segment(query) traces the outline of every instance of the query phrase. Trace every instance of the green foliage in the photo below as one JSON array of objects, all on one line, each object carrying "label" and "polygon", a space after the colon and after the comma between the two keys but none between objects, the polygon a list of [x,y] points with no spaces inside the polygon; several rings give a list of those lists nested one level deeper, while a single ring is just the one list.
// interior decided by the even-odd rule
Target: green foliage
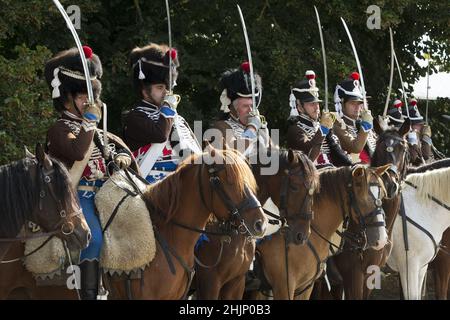
[{"label": "green foliage", "polygon": [[[392,27],[395,32],[395,45],[405,81],[413,83],[427,71],[414,61],[425,49],[432,53],[435,64],[442,70],[450,70],[450,34],[448,8],[445,1],[402,0],[394,1],[383,0],[357,1],[322,0],[314,1],[321,15],[327,53],[330,107],[333,111],[332,97],[335,84],[357,68],[344,28],[340,21],[341,15],[346,21],[352,34],[361,60],[371,107],[375,115],[382,112],[389,79],[390,51],[388,27]],[[61,17],[50,1],[36,0],[0,0],[0,76],[0,164],[21,157],[24,144],[31,146],[38,141],[44,141],[46,130],[52,121],[50,93],[43,80],[42,71],[44,61],[57,52],[74,46],[74,42]],[[228,68],[236,67],[247,57],[240,21],[234,1],[220,0],[171,0],[173,44],[179,50],[181,62],[180,75],[176,90],[183,98],[178,110],[188,121],[203,120],[205,130],[216,115],[220,105],[217,83],[221,73]],[[271,128],[280,128],[282,142],[288,113],[288,98],[290,87],[303,76],[306,69],[316,70],[318,85],[323,88],[323,70],[320,43],[312,2],[296,0],[248,0],[240,4],[246,20],[251,44],[255,69],[262,75],[264,90],[261,112],[265,114]],[[109,128],[120,134],[120,113],[131,107],[135,100],[131,84],[127,55],[137,45],[141,46],[150,42],[167,42],[167,21],[164,1],[132,0],[78,0],[62,2],[65,7],[74,3],[81,8],[81,28],[78,32],[83,43],[90,45],[102,60],[104,66],[103,97],[109,108]],[[435,142],[439,149],[448,153],[450,136],[439,114],[450,113],[449,100],[429,104]],[[366,26],[367,17],[366,8],[374,3],[381,8],[381,30],[369,30]],[[432,39],[421,47],[418,43],[425,33]],[[395,74],[394,91],[400,87],[399,79]]]}]

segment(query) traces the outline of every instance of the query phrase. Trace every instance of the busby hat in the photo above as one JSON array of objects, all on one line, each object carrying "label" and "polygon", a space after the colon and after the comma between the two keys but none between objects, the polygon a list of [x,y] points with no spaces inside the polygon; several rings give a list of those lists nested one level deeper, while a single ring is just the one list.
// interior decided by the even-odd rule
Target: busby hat
[{"label": "busby hat", "polygon": [[137,47],[132,50],[130,56],[130,62],[133,74],[133,81],[136,89],[140,91],[142,87],[142,84],[165,84],[168,88],[169,86],[170,59],[172,59],[172,85],[175,86],[178,75],[177,69],[179,66],[178,52],[175,48],[170,49],[167,45],[163,44],[159,45],[154,43],[151,43],[144,47]]},{"label": "busby hat", "polygon": [[356,72],[352,72],[349,78],[339,83],[336,87],[334,95],[335,105],[337,112],[342,115],[342,104],[346,101],[358,101],[363,102],[363,94],[361,90],[360,81],[359,83],[360,75]]},{"label": "busby hat", "polygon": [[[56,110],[61,111],[65,109],[64,104],[69,98],[69,93],[72,97],[78,93],[87,93],[86,80],[81,58],[77,48],[72,48],[59,53],[45,64],[44,75],[47,83],[52,93],[53,103]],[[94,95],[94,99],[98,99],[101,92],[101,84],[100,79],[103,73],[101,61],[97,55],[93,53],[92,49],[87,46],[83,46],[83,50],[87,61]]]},{"label": "busby hat", "polygon": [[[417,100],[413,98],[410,98],[408,104],[409,119],[411,120],[411,124],[417,124],[424,123],[424,120],[420,113],[418,109]],[[403,115],[406,117],[408,117],[408,113],[406,113],[406,107],[404,111],[403,110]]]},{"label": "busby hat", "polygon": [[305,79],[299,81],[295,84],[294,88],[291,89],[291,93],[289,98],[291,111],[291,116],[297,116],[298,114],[296,103],[296,99],[300,100],[301,103],[322,102],[319,98],[319,90],[316,84],[316,76],[314,71],[308,70],[305,74]]},{"label": "busby hat", "polygon": [[395,99],[392,105],[388,107],[387,113],[389,118],[389,122],[395,126],[398,126],[404,123],[404,118],[402,114],[402,108],[403,104],[401,100],[399,99]]},{"label": "busby hat", "polygon": [[[223,89],[220,99],[221,103],[221,111],[227,113],[230,111],[228,107],[236,99],[241,97],[248,98],[252,98],[252,91],[250,71],[250,66],[248,62],[243,62],[239,68],[225,71],[221,76],[220,85]],[[255,93],[256,105],[259,106],[261,99],[262,89],[261,78],[255,71],[254,75],[255,81]]]}]

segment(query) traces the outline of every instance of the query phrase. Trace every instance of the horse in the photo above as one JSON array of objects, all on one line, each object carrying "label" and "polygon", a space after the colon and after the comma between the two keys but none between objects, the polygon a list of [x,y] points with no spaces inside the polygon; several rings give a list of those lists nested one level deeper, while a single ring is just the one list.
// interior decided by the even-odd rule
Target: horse
[{"label": "horse", "polygon": [[[42,146],[39,143],[36,147],[36,157],[26,150],[26,157],[15,162],[0,167],[0,218],[1,222],[0,227],[0,298],[5,298],[16,289],[15,283],[18,266],[22,266],[21,260],[25,257],[23,249],[17,253],[16,247],[23,247],[21,241],[34,237],[21,231],[27,222],[33,222],[41,227],[45,236],[56,236],[65,241],[69,249],[84,249],[88,244],[91,236],[89,228],[82,214],[77,196],[71,186],[69,174],[63,164],[45,154]],[[27,255],[38,254],[38,249]]]},{"label": "horse", "polygon": [[[142,272],[140,279],[117,279],[103,273],[103,281],[111,299],[177,299],[184,298],[192,280],[194,260],[194,245],[211,215],[239,230],[245,229],[251,237],[259,237],[263,235],[267,224],[267,220],[255,196],[257,186],[253,174],[242,156],[231,149],[218,150],[208,145],[205,153],[191,156],[184,160],[175,171],[162,180],[146,187],[141,196],[149,209],[155,233],[157,247],[155,257]],[[65,299],[76,298],[76,292],[61,286],[33,288],[33,296],[46,299],[53,298]]]},{"label": "horse", "polygon": [[[261,203],[265,203],[270,197],[274,203],[281,211],[281,218],[286,222],[283,226],[285,232],[291,233],[290,240],[297,244],[301,244],[305,242],[310,233],[310,223],[313,215],[312,210],[312,195],[318,187],[318,175],[317,170],[311,160],[301,151],[288,150],[272,151],[272,154],[280,166],[276,174],[272,175],[262,175],[261,164],[253,165],[253,171],[258,187],[257,197]],[[245,276],[254,258],[255,246],[255,241],[248,241],[248,236],[241,234],[232,234],[227,236],[208,234],[208,241],[200,243],[196,252],[197,257],[196,270],[196,299],[224,299],[229,300],[242,299],[245,287]],[[207,230],[217,232],[218,224],[213,222]],[[276,216],[274,221],[281,223]]]},{"label": "horse", "polygon": [[414,173],[408,175],[402,189],[404,212],[394,223],[393,232],[393,248],[387,263],[390,268],[399,272],[404,299],[417,300],[421,299],[422,288],[429,263],[434,259],[439,249],[439,243],[445,230],[450,226],[450,216],[448,212],[450,208],[450,194],[449,190],[450,178],[450,159],[445,159],[431,164],[419,167]]},{"label": "horse", "polygon": [[347,217],[360,225],[363,233],[367,235],[367,246],[380,250],[386,244],[387,236],[385,232],[381,204],[381,199],[385,196],[384,185],[380,177],[390,166],[371,168],[358,165],[354,167],[345,167],[323,170],[319,170],[320,191],[314,195],[313,202],[314,219],[311,224],[312,233],[305,245],[290,245],[286,240],[284,234],[277,232],[269,239],[265,239],[257,245],[256,253],[257,261],[263,276],[272,289],[274,299],[308,299],[310,295],[314,282],[322,273],[325,261],[329,254],[329,246],[331,237]]},{"label": "horse", "polygon": [[430,266],[433,270],[434,283],[435,291],[435,298],[438,300],[448,300],[448,295],[450,276],[450,227],[444,233],[442,239],[439,252],[436,257],[433,261]]},{"label": "horse", "polygon": [[[371,160],[371,165],[375,167],[390,164],[392,164],[387,173],[382,177],[389,195],[383,199],[383,207],[385,214],[386,228],[389,239],[388,243],[383,250],[362,250],[346,239],[344,241],[343,251],[332,257],[342,279],[342,285],[333,285],[332,292],[335,299],[341,299],[343,291],[346,299],[366,299],[369,297],[371,290],[366,284],[367,279],[371,274],[367,272],[369,266],[384,266],[389,255],[392,245],[392,229],[400,207],[400,202],[401,198],[398,186],[406,176],[409,163],[409,151],[406,137],[410,129],[410,121],[408,118],[399,129],[389,128],[386,130],[381,128],[377,120],[374,121],[374,129],[378,136],[375,151]],[[347,231],[354,233],[359,227],[351,220]]]}]

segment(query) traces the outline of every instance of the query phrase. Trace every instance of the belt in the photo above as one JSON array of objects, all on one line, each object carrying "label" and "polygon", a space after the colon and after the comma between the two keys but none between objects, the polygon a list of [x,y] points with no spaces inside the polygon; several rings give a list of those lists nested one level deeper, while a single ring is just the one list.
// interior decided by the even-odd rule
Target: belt
[{"label": "belt", "polygon": [[81,185],[80,184],[77,188],[77,190],[81,191],[85,191],[96,192],[99,190],[99,187],[95,186]]}]

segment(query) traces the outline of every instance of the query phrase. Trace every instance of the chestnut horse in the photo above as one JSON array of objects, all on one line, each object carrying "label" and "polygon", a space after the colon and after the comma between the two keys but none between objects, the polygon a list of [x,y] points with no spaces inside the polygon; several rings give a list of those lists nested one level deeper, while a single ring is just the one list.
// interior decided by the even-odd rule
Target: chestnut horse
[{"label": "chestnut horse", "polygon": [[319,175],[320,179],[320,191],[314,195],[313,203],[314,219],[311,224],[312,232],[306,245],[290,245],[286,240],[284,234],[277,232],[269,239],[263,241],[257,245],[256,253],[258,262],[265,278],[272,289],[274,299],[291,299],[295,298],[308,299],[314,282],[322,273],[324,264],[329,254],[329,244],[332,236],[338,228],[347,217],[359,224],[367,235],[368,246],[380,249],[386,244],[387,236],[384,230],[383,212],[381,206],[381,199],[385,196],[384,185],[380,177],[390,166],[379,167],[374,169],[359,165],[354,167],[345,167],[334,169],[321,170]]},{"label": "chestnut horse", "polygon": [[[295,243],[301,244],[306,241],[310,233],[310,224],[312,217],[312,195],[318,185],[318,175],[317,170],[311,160],[300,151],[277,151],[272,152],[279,164],[279,171],[274,175],[263,175],[260,169],[261,165],[254,165],[253,170],[258,186],[258,199],[264,204],[270,197],[281,212],[281,217],[288,223],[282,227],[291,234],[290,239]],[[201,242],[196,253],[197,257],[196,272],[196,299],[242,299],[245,287],[245,275],[253,261],[255,249],[255,241],[249,240],[247,236],[242,234],[231,234],[226,236],[220,235],[207,235],[209,241]],[[212,231],[222,231],[217,223],[212,223],[207,230]]]},{"label": "chestnut horse", "polygon": [[[157,241],[156,255],[148,267],[143,271],[141,279],[116,280],[105,275],[103,277],[105,285],[110,292],[109,299],[179,299],[184,297],[192,279],[194,260],[194,246],[199,236],[197,232],[203,230],[212,213],[218,220],[228,222],[233,228],[246,229],[253,237],[263,236],[266,225],[266,218],[255,196],[256,184],[253,174],[242,156],[232,150],[216,150],[209,145],[206,153],[190,157],[181,163],[177,170],[161,181],[147,187],[142,196],[149,208]],[[62,286],[42,287],[31,287],[28,296],[32,298],[59,299],[76,298],[76,293]],[[21,269],[21,273],[29,277],[29,273]]]},{"label": "chestnut horse", "polygon": [[[409,163],[408,146],[406,137],[410,129],[410,122],[408,118],[398,131],[394,129],[383,130],[375,119],[374,124],[374,128],[378,136],[375,152],[372,157],[371,165],[375,167],[390,164],[392,165],[383,177],[384,182],[388,192],[388,197],[383,198],[383,208],[386,214],[385,220],[389,241],[383,250],[364,250],[351,241],[345,240],[343,251],[332,258],[336,265],[342,278],[343,282],[342,286],[338,285],[334,286],[332,290],[335,299],[341,299],[343,290],[345,294],[345,299],[367,299],[371,290],[366,284],[367,278],[372,274],[367,272],[369,266],[375,265],[380,267],[384,266],[392,248],[392,231],[395,220],[399,211],[401,198],[398,186],[406,176],[406,171]],[[354,221],[350,221],[347,231],[355,234],[358,227]]]}]

